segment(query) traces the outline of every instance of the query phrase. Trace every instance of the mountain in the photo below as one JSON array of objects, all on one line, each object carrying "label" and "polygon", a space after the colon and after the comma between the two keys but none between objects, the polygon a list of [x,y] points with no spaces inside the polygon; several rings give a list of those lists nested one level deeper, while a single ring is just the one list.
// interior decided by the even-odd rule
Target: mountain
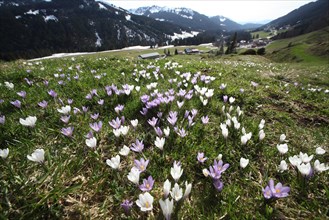
[{"label": "mountain", "polygon": [[129,46],[138,45],[162,45],[171,40],[171,36],[186,33],[190,29],[168,22],[163,22],[150,18],[133,14],[121,8],[119,8],[101,1],[89,0],[16,0],[10,1],[6,0],[0,1],[0,59],[7,60],[22,58],[31,58],[50,55],[53,53],[66,52],[97,51],[102,50],[117,49]]},{"label": "mountain", "polygon": [[279,34],[274,37],[274,39],[292,37],[318,30],[325,27],[329,25],[329,0],[317,0],[319,1],[309,3],[304,5],[299,8],[292,11],[286,15],[274,20],[267,24],[262,27],[262,29],[277,29],[286,30]]},{"label": "mountain", "polygon": [[186,8],[173,8],[154,6],[149,7],[142,7],[135,9],[130,9],[129,11],[134,14],[141,15],[153,18],[160,21],[164,21],[173,23],[182,26],[187,27],[194,31],[200,31],[221,29],[222,28],[213,22],[212,22],[210,18],[193,10]]}]

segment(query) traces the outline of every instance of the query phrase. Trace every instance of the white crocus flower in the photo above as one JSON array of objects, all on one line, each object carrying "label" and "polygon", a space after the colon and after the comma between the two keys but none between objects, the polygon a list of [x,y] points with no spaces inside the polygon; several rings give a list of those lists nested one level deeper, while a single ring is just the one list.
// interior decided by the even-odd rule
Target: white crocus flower
[{"label": "white crocus flower", "polygon": [[36,149],[31,155],[27,155],[27,159],[28,159],[34,162],[42,163],[44,160],[44,153],[45,153],[43,149]]},{"label": "white crocus flower", "polygon": [[183,196],[183,189],[179,187],[179,186],[176,182],[174,186],[170,192],[171,197],[176,201],[179,201]]},{"label": "white crocus flower", "polygon": [[139,182],[140,172],[138,168],[134,167],[132,167],[132,168],[128,175],[127,176],[130,181],[136,184],[140,183]]},{"label": "white crocus flower", "polygon": [[184,197],[183,195],[184,199],[188,197],[191,192],[192,186],[192,184],[191,183],[187,183],[187,181],[185,181],[185,184],[186,188],[184,193]]},{"label": "white crocus flower", "polygon": [[132,120],[130,121],[132,126],[135,127],[137,127],[138,123],[138,119],[134,119],[136,120]]},{"label": "white crocus flower", "polygon": [[163,189],[164,193],[164,197],[167,198],[170,192],[171,187],[171,183],[168,179],[164,182]]},{"label": "white crocus flower", "polygon": [[229,99],[229,103],[232,104],[235,100],[235,98],[234,97],[230,97]]},{"label": "white crocus flower", "polygon": [[129,154],[130,150],[130,148],[125,145],[124,145],[119,152],[119,154],[123,156],[127,156]]},{"label": "white crocus flower", "polygon": [[106,160],[106,164],[110,166],[110,167],[114,169],[118,169],[120,165],[120,155],[116,155],[116,156]]},{"label": "white crocus flower", "polygon": [[141,210],[141,211],[145,212],[146,211],[151,211],[153,208],[153,203],[154,199],[152,195],[151,195],[147,192],[143,194],[141,194],[139,195],[139,199],[137,200],[136,201],[137,206],[139,206]]},{"label": "white crocus flower", "polygon": [[168,137],[170,133],[170,128],[168,127],[163,130],[163,131],[166,137]]},{"label": "white crocus flower", "polygon": [[317,147],[315,151],[317,155],[321,155],[325,154],[326,151],[321,147]]},{"label": "white crocus flower", "polygon": [[261,141],[265,138],[265,134],[264,130],[260,130],[259,133],[259,140]]},{"label": "white crocus flower", "polygon": [[277,147],[278,151],[282,154],[284,154],[288,152],[288,145],[286,144],[278,144]]},{"label": "white crocus flower", "polygon": [[6,159],[7,158],[9,153],[9,149],[7,148],[5,149],[0,149],[0,157],[4,159]]},{"label": "white crocus flower", "polygon": [[183,169],[176,163],[174,163],[174,165],[171,169],[171,174],[174,180],[177,182],[178,180],[181,176],[183,172]]},{"label": "white crocus flower", "polygon": [[301,151],[299,157],[301,158],[302,162],[307,163],[308,163],[313,159],[313,155],[308,156],[307,153],[303,153]]},{"label": "white crocus flower", "polygon": [[14,84],[9,82],[4,82],[5,86],[9,89],[13,89],[14,88]]},{"label": "white crocus flower", "polygon": [[91,138],[87,139],[86,138],[85,142],[88,147],[92,148],[96,148],[97,143],[97,139],[94,137]]},{"label": "white crocus flower", "polygon": [[162,138],[156,137],[155,144],[155,146],[161,150],[163,150],[163,147],[165,143],[165,138]]},{"label": "white crocus flower", "polygon": [[173,207],[174,201],[175,200],[170,200],[168,197],[164,202],[161,198],[160,200],[161,201],[159,201],[162,212],[166,220],[170,220],[170,217],[173,211],[174,205]]},{"label": "white crocus flower", "polygon": [[248,164],[249,163],[249,159],[248,159],[241,157],[240,160],[240,166],[241,168],[245,168]]},{"label": "white crocus flower", "polygon": [[308,176],[311,172],[312,168],[311,170],[311,164],[309,163],[302,163],[297,166],[297,167],[300,172],[303,176]]},{"label": "white crocus flower", "polygon": [[24,125],[22,126],[30,127],[34,127],[36,123],[37,119],[37,117],[33,116],[29,116],[25,119],[20,118],[19,120],[20,124]]},{"label": "white crocus flower", "polygon": [[318,161],[317,159],[314,163],[314,167],[315,171],[320,173],[324,171],[329,170],[329,166],[327,166],[323,163],[320,163],[319,159]]},{"label": "white crocus flower", "polygon": [[62,114],[67,115],[69,114],[71,110],[71,106],[67,105],[65,107],[64,105],[61,109],[57,109],[58,112]]},{"label": "white crocus flower", "polygon": [[121,126],[119,130],[120,130],[121,135],[123,136],[127,135],[129,130],[129,126]]},{"label": "white crocus flower", "polygon": [[286,138],[286,135],[285,134],[281,134],[280,137],[280,142],[284,142]]},{"label": "white crocus flower", "polygon": [[121,134],[121,130],[119,129],[113,129],[113,134],[117,137],[119,137]]},{"label": "white crocus flower", "polygon": [[280,162],[279,169],[279,170],[281,173],[287,170],[288,168],[288,166],[285,160],[283,160]]},{"label": "white crocus flower", "polygon": [[204,168],[202,171],[204,176],[207,177],[209,176],[209,172],[208,169]]},{"label": "white crocus flower", "polygon": [[301,157],[300,159],[297,155],[292,156],[294,157],[289,157],[289,160],[291,164],[295,167],[296,167],[302,163]]}]

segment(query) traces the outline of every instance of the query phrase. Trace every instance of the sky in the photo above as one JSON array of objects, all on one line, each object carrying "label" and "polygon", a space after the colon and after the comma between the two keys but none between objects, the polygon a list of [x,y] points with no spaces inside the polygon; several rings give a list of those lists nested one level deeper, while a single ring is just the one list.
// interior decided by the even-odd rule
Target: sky
[{"label": "sky", "polygon": [[209,16],[221,15],[241,24],[252,22],[257,23],[255,22],[265,23],[285,15],[295,9],[299,8],[299,7],[315,0],[255,0],[253,1],[245,0],[178,0],[131,0],[104,0],[116,6],[126,9],[132,9],[145,6],[150,6],[154,5],[170,7],[184,7],[192,9],[202,14]]}]

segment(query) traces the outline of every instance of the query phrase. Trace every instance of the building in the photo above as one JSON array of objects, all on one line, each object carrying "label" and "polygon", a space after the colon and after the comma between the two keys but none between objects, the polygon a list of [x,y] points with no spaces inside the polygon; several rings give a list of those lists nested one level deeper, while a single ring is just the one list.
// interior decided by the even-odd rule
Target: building
[{"label": "building", "polygon": [[143,59],[153,59],[160,58],[160,54],[158,52],[154,52],[152,53],[142,54],[138,56],[138,58]]}]

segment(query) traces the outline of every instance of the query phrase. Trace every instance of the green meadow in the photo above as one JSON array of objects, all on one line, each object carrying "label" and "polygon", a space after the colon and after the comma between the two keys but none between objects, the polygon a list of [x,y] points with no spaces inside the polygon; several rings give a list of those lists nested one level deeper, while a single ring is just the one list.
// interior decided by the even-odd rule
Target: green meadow
[{"label": "green meadow", "polygon": [[[147,51],[132,50],[36,61],[0,62],[0,166],[1,170],[0,187],[0,219],[166,219],[222,219],[327,219],[329,214],[328,208],[329,188],[328,162],[329,140],[329,69],[324,57],[303,52],[313,49],[308,44],[293,40],[282,40],[270,44],[266,50],[267,56],[248,56],[174,55],[158,60],[139,60],[136,56]],[[149,160],[148,164],[137,172],[136,161]],[[284,58],[283,53],[297,56],[300,62]],[[159,200],[168,201],[166,209],[160,205]],[[154,181],[153,185],[145,181],[151,176]],[[168,180],[171,184],[169,188],[163,185]],[[270,179],[274,181],[275,186],[269,186]],[[127,212],[122,204],[125,200],[127,205]],[[27,116],[37,117],[35,122]],[[148,192],[142,191],[143,186],[148,188]],[[211,50],[205,46],[202,50]]]}]

